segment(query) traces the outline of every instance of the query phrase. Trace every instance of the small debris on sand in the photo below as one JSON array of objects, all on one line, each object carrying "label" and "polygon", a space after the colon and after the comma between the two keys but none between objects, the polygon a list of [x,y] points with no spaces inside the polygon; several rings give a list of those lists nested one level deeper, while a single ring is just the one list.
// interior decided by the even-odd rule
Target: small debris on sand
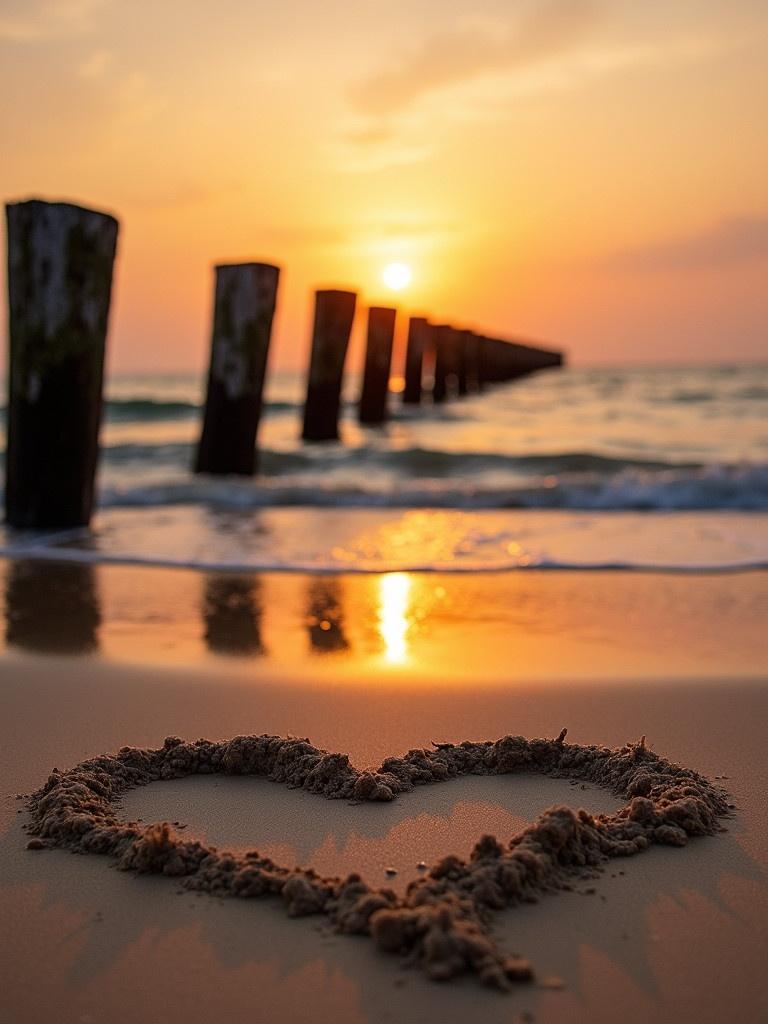
[{"label": "small debris on sand", "polygon": [[[436,749],[412,749],[403,757],[387,757],[378,769],[357,770],[345,754],[326,752],[299,738],[252,734],[221,742],[168,738],[160,749],[122,747],[116,754],[97,756],[63,772],[55,768],[44,785],[29,798],[31,850],[55,845],[79,853],[109,854],[121,870],[166,875],[178,880],[184,890],[224,897],[280,899],[288,916],[324,915],[338,933],[369,935],[378,951],[402,956],[438,982],[469,972],[485,985],[504,990],[534,977],[529,961],[501,953],[489,930],[494,914],[596,874],[611,858],[637,854],[656,844],[684,847],[690,837],[716,833],[729,809],[724,791],[697,773],[664,760],[641,742],[614,749],[565,743],[565,729],[556,740],[506,736],[496,741],[435,744]],[[115,804],[130,789],[157,781],[201,774],[254,775],[328,798],[361,801],[390,801],[420,785],[439,783],[465,775],[500,775],[527,771],[599,785],[624,797],[627,804],[612,814],[595,815],[565,806],[553,806],[504,843],[489,835],[480,836],[468,860],[449,854],[411,881],[403,897],[388,888],[372,888],[357,874],[324,878],[312,869],[282,866],[254,851],[236,855],[182,836],[167,821],[145,824],[121,820]],[[544,979],[545,987],[563,987],[560,979]]]},{"label": "small debris on sand", "polygon": [[566,987],[564,980],[556,976],[548,976],[539,982],[540,987],[549,990],[561,990]]}]

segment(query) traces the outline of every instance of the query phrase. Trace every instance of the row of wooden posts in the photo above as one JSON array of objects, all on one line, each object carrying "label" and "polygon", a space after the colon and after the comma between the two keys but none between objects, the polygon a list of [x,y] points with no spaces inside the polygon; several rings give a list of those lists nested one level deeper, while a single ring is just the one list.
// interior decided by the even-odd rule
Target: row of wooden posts
[{"label": "row of wooden posts", "polygon": [[[6,522],[18,528],[59,528],[87,525],[93,510],[103,383],[103,368],[118,223],[112,216],[70,204],[30,200],[7,205],[10,359],[5,494]],[[280,269],[261,263],[217,265],[212,337],[204,420],[193,469],[200,473],[252,475],[256,469],[256,443]],[[431,401],[438,403],[563,362],[559,352],[513,343],[412,316],[408,325],[403,402],[416,405],[423,400],[425,380],[432,378]],[[356,294],[348,291],[317,290],[302,437],[307,442],[337,440],[344,367],[356,306]],[[386,421],[396,310],[374,306],[368,310],[367,345],[358,419],[364,424],[380,424]]]}]

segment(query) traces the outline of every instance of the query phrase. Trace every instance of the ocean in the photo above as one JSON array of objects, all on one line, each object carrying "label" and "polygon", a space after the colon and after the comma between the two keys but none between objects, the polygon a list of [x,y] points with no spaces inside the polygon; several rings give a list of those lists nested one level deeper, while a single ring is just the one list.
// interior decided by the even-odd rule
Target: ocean
[{"label": "ocean", "polygon": [[205,478],[189,471],[201,422],[203,381],[195,375],[114,377],[108,381],[98,489],[98,511],[91,530],[33,534],[3,533],[1,553],[81,561],[173,565],[213,569],[345,572],[392,571],[480,571],[611,568],[689,572],[759,568],[768,566],[768,365],[669,368],[569,368],[547,371],[443,406],[403,407],[397,394],[390,395],[391,422],[382,429],[361,428],[355,419],[359,377],[347,375],[341,443],[306,445],[299,440],[304,375],[279,373],[269,376],[259,437],[260,474],[252,479]]}]

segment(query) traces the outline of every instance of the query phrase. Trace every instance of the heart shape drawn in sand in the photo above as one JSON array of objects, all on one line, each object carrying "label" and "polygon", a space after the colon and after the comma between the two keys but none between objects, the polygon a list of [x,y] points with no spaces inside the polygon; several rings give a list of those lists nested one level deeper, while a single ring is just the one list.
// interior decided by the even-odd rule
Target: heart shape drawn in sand
[{"label": "heart shape drawn in sand", "polygon": [[[173,876],[187,889],[240,898],[280,897],[289,916],[326,915],[341,933],[370,935],[379,950],[405,955],[435,980],[445,980],[469,971],[485,984],[502,989],[533,977],[530,962],[501,953],[487,930],[493,914],[544,892],[566,887],[569,879],[597,870],[610,858],[634,855],[656,844],[684,846],[690,836],[715,833],[729,808],[726,793],[701,775],[662,759],[641,741],[616,749],[565,743],[565,730],[554,740],[506,736],[496,741],[437,744],[435,750],[413,749],[403,757],[388,757],[377,770],[361,771],[350,764],[348,756],[317,749],[306,739],[261,735],[241,736],[222,742],[168,738],[160,749],[123,748],[116,754],[92,758],[62,773],[55,768],[43,787],[29,798],[31,849],[53,846],[113,856],[122,870]],[[468,862],[449,854],[410,884],[403,898],[386,888],[372,888],[356,873],[345,878],[323,877],[311,869],[282,867],[252,851],[238,856],[181,836],[166,821],[145,825],[119,819],[113,802],[128,790],[155,781],[204,774],[256,775],[329,798],[357,801],[389,801],[419,785],[443,782],[459,776],[508,774],[525,771],[599,784],[628,800],[615,814],[597,815],[563,806],[552,807],[502,845],[493,835],[479,837]]]}]

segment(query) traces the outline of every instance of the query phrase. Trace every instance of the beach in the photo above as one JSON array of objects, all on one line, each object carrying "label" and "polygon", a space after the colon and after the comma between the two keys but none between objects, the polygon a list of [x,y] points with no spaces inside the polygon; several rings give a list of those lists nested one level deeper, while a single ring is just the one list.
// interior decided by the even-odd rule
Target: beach
[{"label": "beach", "polygon": [[[206,573],[194,570],[13,561],[3,563],[6,633],[2,662],[2,907],[10,927],[1,936],[3,1015],[10,1020],[114,1021],[217,1020],[460,1020],[478,1014],[491,1021],[641,1021],[761,1021],[768,1010],[762,967],[768,947],[766,698],[763,629],[768,590],[764,571],[686,574],[622,572],[412,573],[341,575]],[[736,806],[726,832],[609,863],[600,878],[510,909],[497,918],[494,936],[504,949],[532,959],[537,979],[506,994],[488,991],[469,978],[441,986],[376,950],[369,939],[335,934],[321,918],[286,918],[277,903],[182,893],[172,879],[117,873],[104,857],[26,850],[24,800],[51,772],[125,745],[160,746],[167,735],[224,739],[247,732],[305,736],[329,751],[344,751],[361,767],[433,742],[494,739],[506,734],[553,738],[567,726],[569,742],[618,746],[645,737],[653,751],[722,782]],[[469,777],[418,789],[392,803],[352,806],[257,779],[214,777],[165,782],[126,794],[126,817],[181,822],[189,835],[235,850],[253,848],[281,862],[339,874],[358,869],[372,884],[403,889],[423,862],[454,852],[463,858],[486,831],[507,839],[552,803],[609,813],[621,803],[611,792],[526,773],[492,778]]]},{"label": "beach", "polygon": [[5,268],[0,298],[0,906],[0,1024],[768,1024],[768,291],[765,114],[768,7],[753,1],[665,4],[573,0],[461,3],[117,3],[113,0],[6,0],[0,7]]}]

